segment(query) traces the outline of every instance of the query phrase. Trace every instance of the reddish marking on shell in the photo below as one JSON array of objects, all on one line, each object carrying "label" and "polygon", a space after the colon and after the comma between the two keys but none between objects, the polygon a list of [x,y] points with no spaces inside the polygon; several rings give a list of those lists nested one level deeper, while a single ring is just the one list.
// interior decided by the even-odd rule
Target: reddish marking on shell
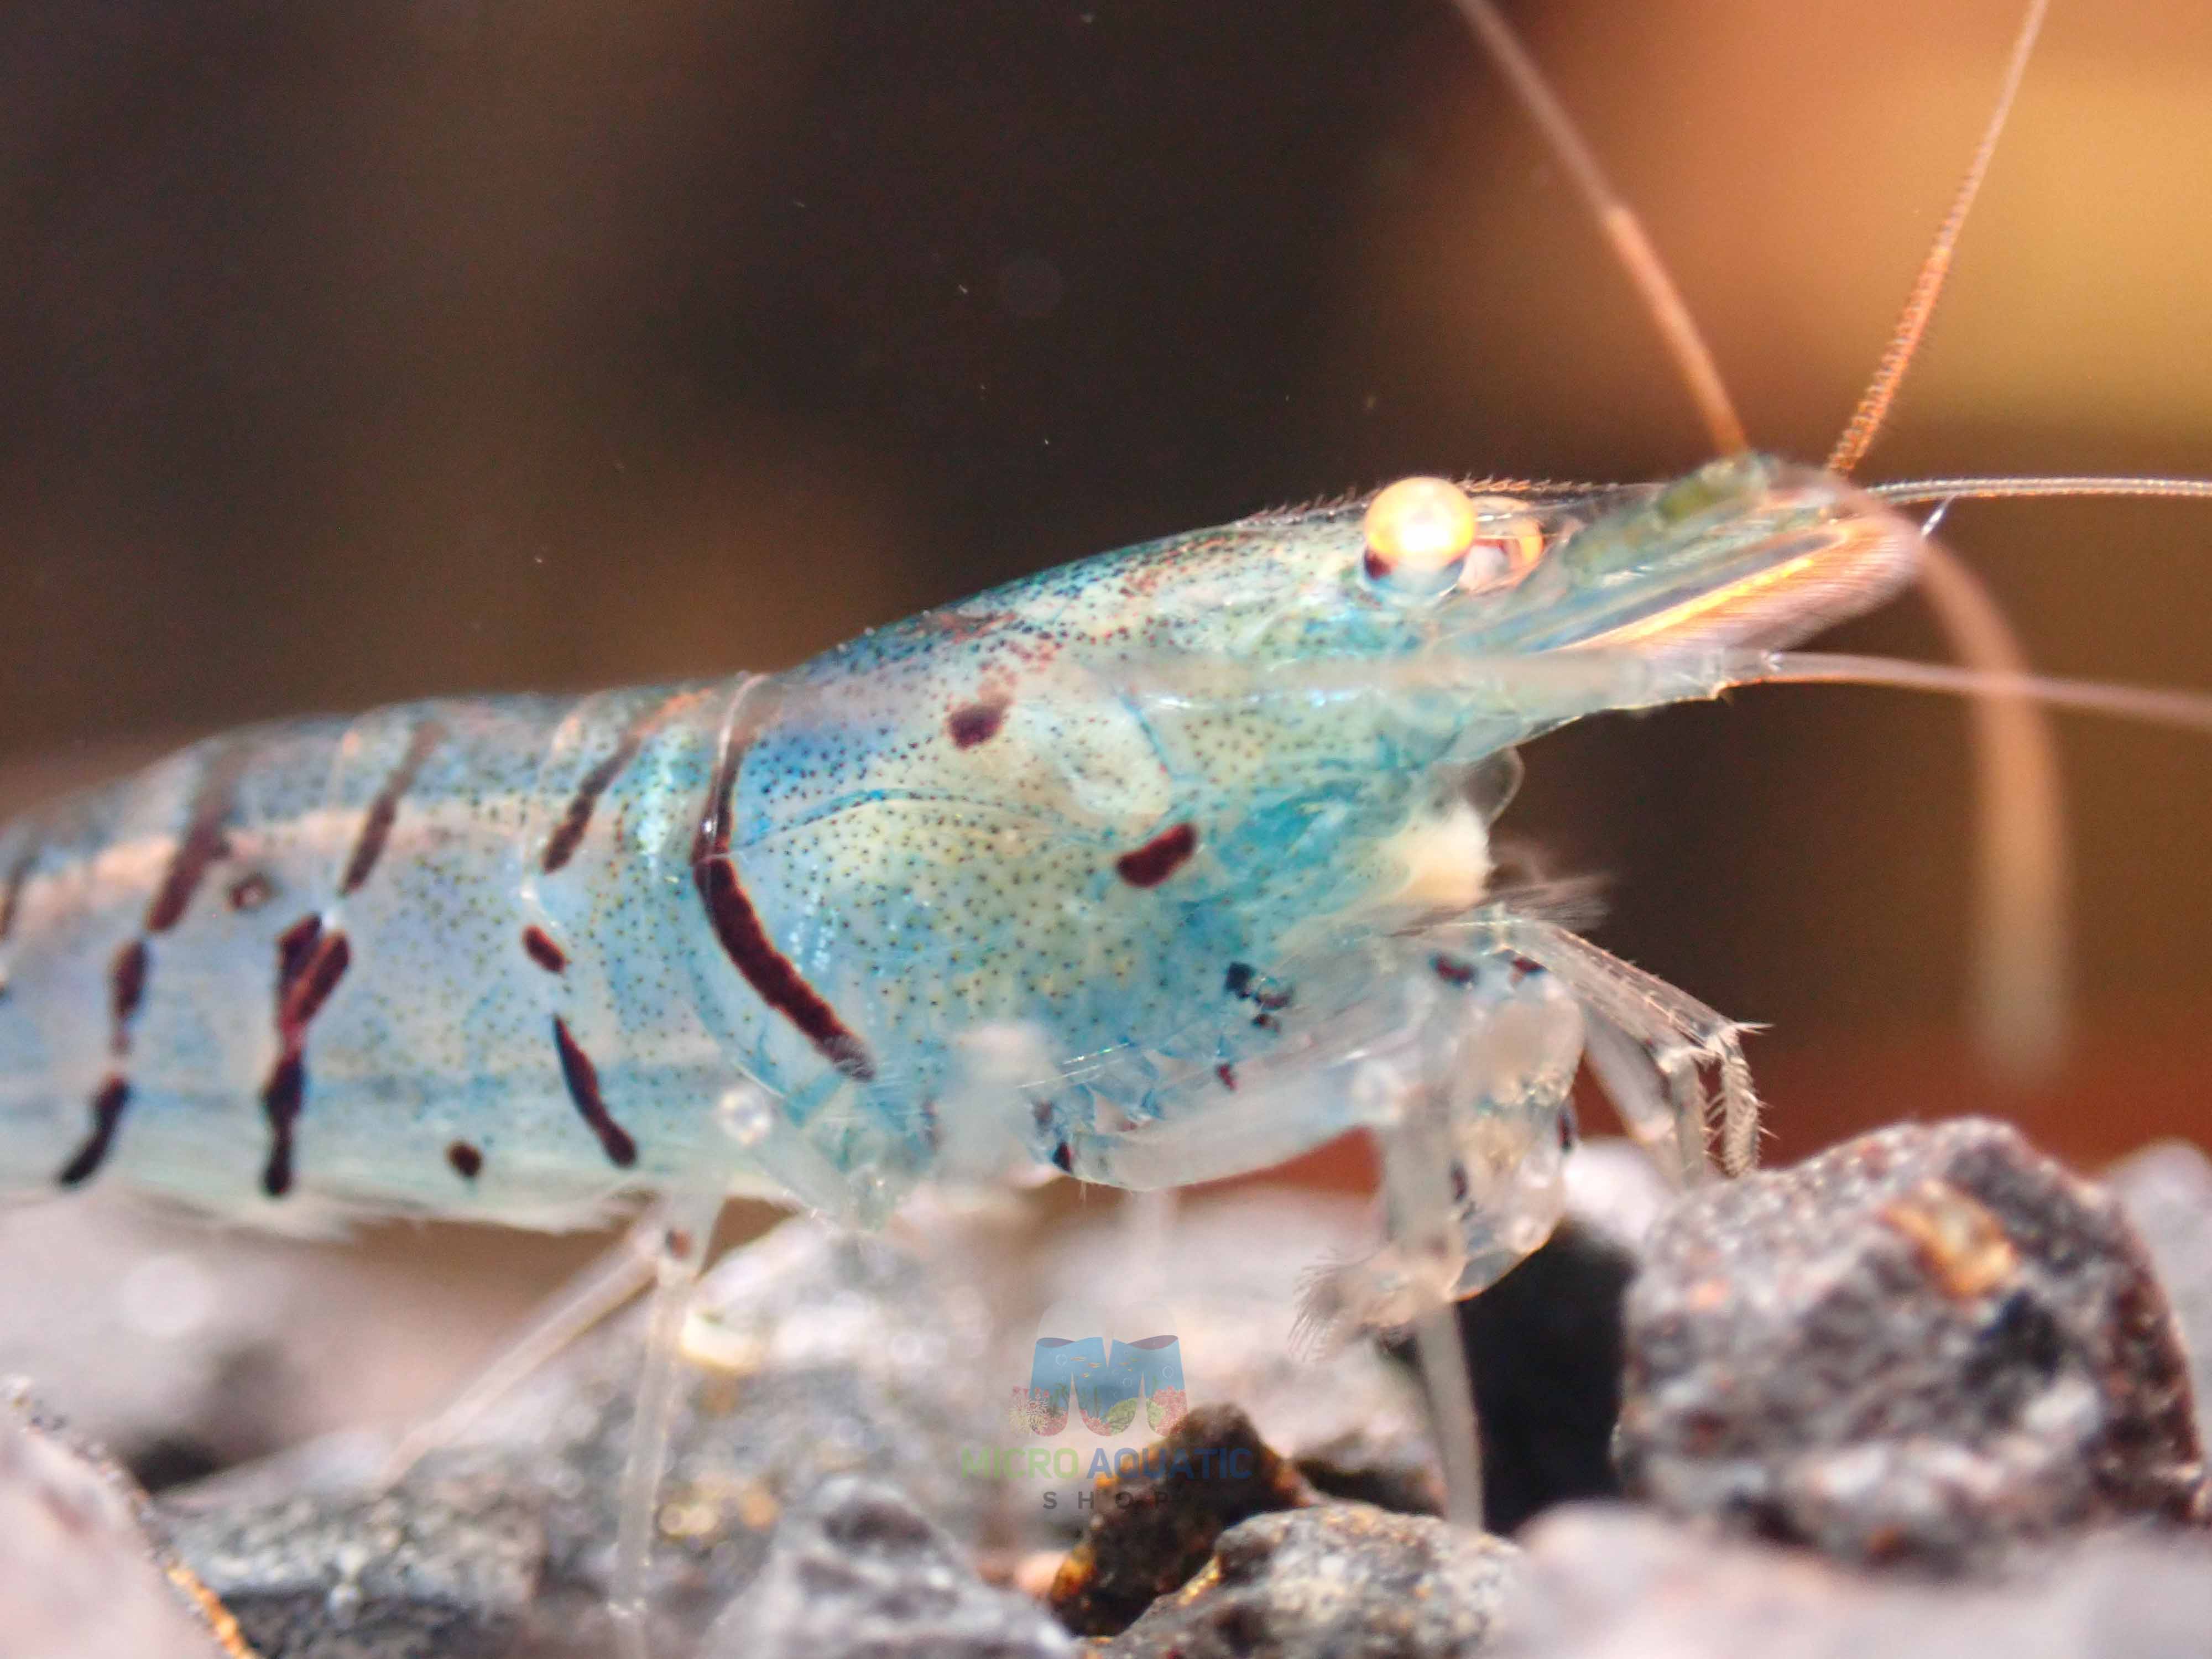
[{"label": "reddish marking on shell", "polygon": [[271,1198],[281,1198],[289,1191],[293,1182],[295,1131],[304,1097],[305,1078],[303,1057],[297,1050],[288,1050],[278,1059],[263,1091],[262,1101],[271,1133],[271,1145],[262,1177],[263,1190]]},{"label": "reddish marking on shell", "polygon": [[1232,1091],[1237,1088],[1237,1082],[1234,1066],[1230,1062],[1222,1062],[1216,1066],[1216,1075],[1225,1088]]},{"label": "reddish marking on shell", "polygon": [[771,941],[740,881],[728,851],[730,812],[742,747],[734,731],[726,742],[709,799],[702,812],[693,845],[695,884],[721,948],[760,999],[799,1029],[823,1056],[848,1075],[864,1082],[874,1077],[873,1060],[865,1044]]},{"label": "reddish marking on shell", "polygon": [[307,1027],[349,966],[350,945],[343,933],[324,933],[319,916],[310,915],[292,925],[277,940],[278,969],[276,994],[276,1024],[282,1048],[262,1091],[262,1102],[272,1139],[262,1180],[263,1190],[272,1198],[284,1197],[293,1184],[295,1126],[302,1108],[306,1083],[304,1048]]},{"label": "reddish marking on shell", "polygon": [[58,1185],[67,1188],[81,1185],[94,1174],[107,1157],[131,1094],[129,1084],[118,1075],[110,1075],[93,1097],[90,1106],[92,1122],[88,1136],[55,1177]]},{"label": "reddish marking on shell", "polygon": [[1061,1140],[1056,1145],[1051,1156],[1052,1164],[1064,1173],[1072,1173],[1072,1149],[1068,1141]]},{"label": "reddish marking on shell", "polygon": [[638,1153],[633,1139],[609,1114],[601,1094],[596,1067],[573,1037],[562,1019],[556,1015],[553,1019],[553,1031],[562,1073],[570,1097],[580,1115],[597,1135],[610,1162],[626,1169],[635,1164]]},{"label": "reddish marking on shell", "polygon": [[1439,953],[1431,957],[1431,969],[1440,980],[1455,986],[1464,987],[1472,983],[1477,976],[1474,966],[1461,959],[1446,954]]},{"label": "reddish marking on shell", "polygon": [[532,961],[546,971],[557,975],[564,971],[568,961],[567,954],[545,930],[535,924],[525,927],[522,933],[523,947]]},{"label": "reddish marking on shell", "polygon": [[667,699],[639,714],[624,730],[614,750],[581,779],[562,820],[547,842],[541,860],[541,869],[549,873],[558,871],[569,861],[586,836],[599,799],[629,766],[658,726],[677,707],[693,699],[697,694],[686,692]]},{"label": "reddish marking on shell", "polygon": [[110,1048],[118,1056],[128,1053],[130,1045],[128,1025],[143,1000],[149,963],[147,945],[143,939],[134,939],[118,950],[109,969],[112,1025]]},{"label": "reddish marking on shell", "polygon": [[276,941],[278,951],[278,988],[280,994],[296,977],[314,950],[322,931],[319,915],[310,915],[296,922],[282,934]]},{"label": "reddish marking on shell", "polygon": [[472,1182],[479,1176],[483,1164],[483,1157],[479,1149],[465,1140],[455,1140],[447,1146],[445,1154],[449,1165],[463,1178]]},{"label": "reddish marking on shell", "polygon": [[350,945],[343,933],[332,933],[321,937],[285,983],[281,984],[277,1015],[278,1031],[292,1044],[304,1038],[306,1029],[350,965]]},{"label": "reddish marking on shell", "polygon": [[1137,849],[1117,859],[1115,867],[1122,880],[1139,888],[1155,887],[1165,880],[1187,861],[1197,848],[1198,836],[1194,826],[1186,821],[1164,830]]},{"label": "reddish marking on shell", "polygon": [[254,910],[269,902],[275,895],[274,883],[264,874],[255,871],[233,883],[228,890],[228,901],[232,910],[244,912]]},{"label": "reddish marking on shell", "polygon": [[232,851],[223,827],[234,810],[236,786],[248,757],[245,744],[233,744],[209,761],[195,795],[187,829],[179,840],[146,914],[143,925],[149,933],[166,933],[181,920],[210,868]]},{"label": "reddish marking on shell", "polygon": [[1371,580],[1380,580],[1387,578],[1393,568],[1390,562],[1370,549],[1363,554],[1363,566],[1365,575]]},{"label": "reddish marking on shell", "polygon": [[397,817],[399,801],[412,786],[428,757],[447,734],[443,724],[426,720],[415,728],[404,756],[371,803],[340,883],[341,894],[351,894],[366,884],[381,855]]},{"label": "reddish marking on shell", "polygon": [[1009,705],[1005,700],[986,700],[971,703],[954,710],[948,721],[948,732],[957,747],[963,750],[970,749],[989,740],[1000,730]]}]

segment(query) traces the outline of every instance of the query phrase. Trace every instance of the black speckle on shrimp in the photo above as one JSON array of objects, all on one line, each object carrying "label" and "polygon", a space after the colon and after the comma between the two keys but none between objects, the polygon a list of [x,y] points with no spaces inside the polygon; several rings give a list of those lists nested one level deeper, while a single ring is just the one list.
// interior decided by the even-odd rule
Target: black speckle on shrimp
[{"label": "black speckle on shrimp", "polygon": [[1251,1023],[1256,1027],[1271,1031],[1279,1029],[1279,1023],[1273,1017],[1293,1004],[1294,988],[1279,984],[1261,974],[1248,963],[1231,963],[1224,976],[1224,994],[1252,1003],[1257,1011]]},{"label": "black speckle on shrimp", "polygon": [[447,1161],[457,1174],[465,1180],[474,1182],[482,1171],[484,1159],[480,1150],[470,1142],[458,1139],[449,1144],[446,1152]]}]

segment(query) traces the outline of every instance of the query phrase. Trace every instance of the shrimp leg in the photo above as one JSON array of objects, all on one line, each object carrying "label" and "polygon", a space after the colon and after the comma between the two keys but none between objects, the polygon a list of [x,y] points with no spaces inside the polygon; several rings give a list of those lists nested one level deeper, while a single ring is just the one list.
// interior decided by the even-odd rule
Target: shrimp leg
[{"label": "shrimp leg", "polygon": [[1524,958],[1555,975],[1601,1022],[1608,1023],[1642,1053],[1662,1082],[1675,1121],[1662,1131],[1650,1092],[1629,1083],[1617,1046],[1595,1066],[1639,1139],[1654,1145],[1678,1132],[1702,1145],[1711,1103],[1701,1074],[1709,1066],[1717,1076],[1723,1166],[1730,1175],[1742,1172],[1755,1164],[1760,1106],[1741,1045],[1741,1034],[1754,1028],[1734,1020],[1552,922],[1499,912],[1477,923],[1476,931],[1489,948]]},{"label": "shrimp leg", "polygon": [[617,1526],[608,1601],[619,1659],[651,1659],[651,1562],[659,1492],[672,1442],[684,1367],[681,1342],[684,1320],[722,1203],[720,1197],[690,1196],[665,1198],[656,1209],[662,1222],[657,1259],[655,1288],[649,1305],[645,1355],[620,1488]]},{"label": "shrimp leg", "polygon": [[379,1476],[379,1487],[396,1486],[426,1455],[453,1443],[471,1424],[549,1360],[654,1280],[669,1220],[661,1206],[652,1206],[611,1249],[600,1255],[550,1297],[518,1335],[442,1408],[407,1430],[389,1455]]}]

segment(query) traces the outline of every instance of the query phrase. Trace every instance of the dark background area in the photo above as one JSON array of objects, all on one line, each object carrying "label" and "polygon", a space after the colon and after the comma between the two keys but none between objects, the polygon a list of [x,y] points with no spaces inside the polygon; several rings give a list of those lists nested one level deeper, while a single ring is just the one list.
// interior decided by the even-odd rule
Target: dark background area
[{"label": "dark background area", "polygon": [[[348,6],[267,0],[16,0],[0,21],[0,794],[14,803],[226,723],[446,691],[593,685],[784,665],[868,624],[1087,552],[1415,471],[1627,479],[1694,465],[1705,444],[1650,329],[1551,163],[1440,0],[1325,5],[438,0]],[[1958,710],[1885,692],[1778,690],[1547,738],[1509,824],[1565,867],[1613,878],[1603,942],[1733,1014],[1772,1025],[1753,1045],[1782,1156],[1899,1115],[2003,1109],[2054,1146],[2094,1158],[2163,1133],[2209,1136],[2212,744],[2072,720],[2063,730],[2079,849],[2081,1041],[2067,1075],[2023,1096],[1987,1081],[1964,1036],[1967,757]],[[1514,10],[1676,270],[1763,445],[1818,457],[1849,411],[1985,116],[2017,15],[2010,0],[1954,5],[1560,2]],[[2058,8],[1923,362],[1868,475],[2096,469],[2212,471],[2212,23],[2195,3]],[[2047,667],[2158,684],[2211,684],[2212,522],[2190,506],[2023,505],[1960,509],[1948,538],[1987,574]],[[1910,604],[1835,635],[1838,648],[1932,652],[1932,632]]]}]

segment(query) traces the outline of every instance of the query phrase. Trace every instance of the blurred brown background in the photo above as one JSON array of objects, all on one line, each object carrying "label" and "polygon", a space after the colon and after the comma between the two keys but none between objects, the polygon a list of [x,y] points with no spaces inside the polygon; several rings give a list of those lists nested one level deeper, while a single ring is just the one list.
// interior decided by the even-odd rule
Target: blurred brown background
[{"label": "blurred brown background", "polygon": [[[1650,331],[1549,161],[1441,0],[1323,4],[509,0],[17,0],[0,15],[0,786],[22,796],[227,722],[439,692],[600,684],[786,664],[865,625],[1086,552],[1418,470],[1620,479],[1680,470],[1705,447]],[[2065,1079],[2022,1097],[1984,1081],[1962,1036],[1967,757],[1958,710],[1885,692],[1778,690],[1547,738],[1510,824],[1567,867],[1615,878],[1603,942],[1768,1033],[1754,1045],[1782,1156],[1893,1116],[1992,1106],[2085,1158],[2172,1133],[2210,1139],[2212,744],[2079,720],[2064,728],[2079,851],[2081,1045]],[[1763,445],[1817,458],[1845,417],[1985,117],[2018,15],[2015,2],[1558,0],[1512,9],[1677,272]],[[2195,0],[2058,5],[1927,352],[1869,476],[2091,469],[2212,471],[2212,19]],[[2212,520],[2186,506],[2022,505],[1960,509],[1949,537],[1990,578],[2045,666],[2145,682],[2212,686]],[[1910,605],[1836,636],[1838,648],[1929,652],[1931,630]]]}]

